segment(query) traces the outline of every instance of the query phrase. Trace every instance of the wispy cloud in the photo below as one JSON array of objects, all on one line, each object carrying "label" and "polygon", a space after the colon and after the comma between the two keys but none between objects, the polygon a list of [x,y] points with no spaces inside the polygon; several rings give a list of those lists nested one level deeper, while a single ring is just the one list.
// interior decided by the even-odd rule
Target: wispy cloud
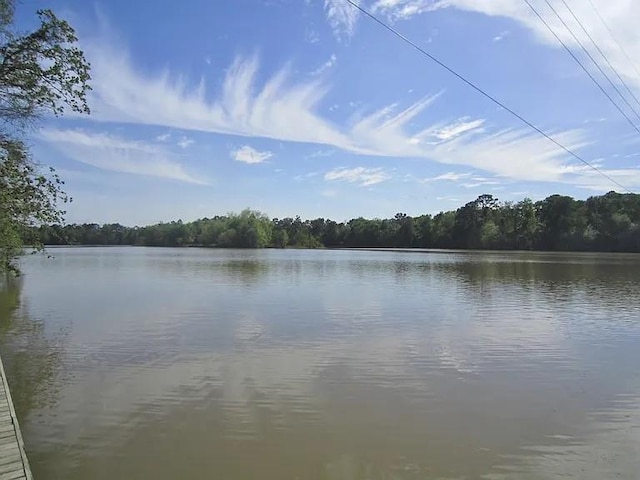
[{"label": "wispy cloud", "polygon": [[231,156],[234,160],[249,164],[255,164],[262,163],[272,157],[273,157],[273,153],[268,151],[259,151],[251,147],[252,146],[245,145],[231,152]]},{"label": "wispy cloud", "polygon": [[350,183],[356,183],[362,186],[369,186],[381,183],[391,178],[391,175],[381,168],[374,168],[357,167],[353,168],[337,168],[330,171],[324,175],[324,179],[328,181],[344,181]]},{"label": "wispy cloud", "polygon": [[371,7],[372,12],[377,13],[381,13],[392,19],[402,20],[406,20],[416,15],[427,12],[439,9],[446,4],[448,0],[376,0]]},{"label": "wispy cloud", "polygon": [[40,131],[39,138],[71,159],[104,170],[163,178],[203,185],[207,183],[204,179],[196,177],[186,172],[183,166],[172,158],[171,152],[160,146],[129,140],[105,133],[91,133],[81,130],[64,130],[50,128]]},{"label": "wispy cloud", "polygon": [[318,150],[313,152],[305,157],[308,159],[316,158],[327,157],[334,155],[336,152],[336,150],[330,149],[328,150]]},{"label": "wispy cloud", "polygon": [[482,186],[482,187],[490,185],[500,185],[500,181],[490,180],[487,180],[483,181],[475,181],[464,183],[461,184],[462,187],[471,189],[472,188],[477,188]]},{"label": "wispy cloud", "polygon": [[506,30],[501,32],[492,39],[493,42],[497,42],[501,41],[505,38],[510,34],[510,31]]},{"label": "wispy cloud", "polygon": [[171,134],[172,133],[168,132],[167,133],[159,135],[156,138],[156,140],[161,142],[165,142],[169,140],[171,136]]},{"label": "wispy cloud", "polygon": [[450,202],[454,202],[458,203],[462,201],[456,197],[450,196],[442,196],[440,197],[436,197],[437,200]]},{"label": "wispy cloud", "polygon": [[337,62],[337,58],[336,54],[332,54],[328,60],[315,70],[311,72],[311,75],[318,75],[322,74],[333,67],[334,67]]},{"label": "wispy cloud", "polygon": [[136,71],[127,57],[103,44],[90,46],[86,49],[92,63],[93,91],[90,100],[93,113],[90,120],[158,125],[187,130],[195,130],[226,134],[325,144],[348,144],[348,139],[330,124],[313,112],[326,93],[326,89],[318,79],[299,84],[290,82],[290,71],[286,68],[280,70],[259,88],[256,80],[258,57],[238,58],[227,70],[220,94],[213,102],[206,101],[206,84],[200,83],[196,88],[189,88],[185,81],[165,73],[155,76],[144,75]]},{"label": "wispy cloud", "polygon": [[305,29],[305,40],[307,43],[314,44],[320,42],[320,35],[316,31],[311,29],[307,29],[306,31]]},{"label": "wispy cloud", "polygon": [[[324,6],[327,18],[335,34],[338,39],[349,38],[354,34],[359,13],[357,9],[355,8],[345,0],[324,0]],[[359,4],[359,0],[355,1]]]},{"label": "wispy cloud", "polygon": [[[640,57],[640,35],[638,35],[637,20],[640,16],[640,2],[625,0],[592,0],[600,16],[605,20],[606,26],[601,22],[588,1],[575,1],[569,2],[573,12],[624,79],[640,90],[640,76],[638,76],[634,62],[630,62],[624,52],[619,48],[618,43],[622,44],[624,49],[636,63]],[[389,4],[390,15],[398,15],[396,11],[401,11],[405,4],[425,6],[426,11],[414,6],[412,10],[418,13],[441,8],[453,8],[480,13],[490,16],[501,16],[513,20],[533,32],[539,40],[555,48],[562,48],[557,40],[532,12],[525,2],[509,0],[379,0],[376,4]],[[548,15],[547,20],[558,35],[569,47],[579,47],[575,39],[553,15]],[[561,14],[570,22],[572,18],[565,10],[561,10]],[[612,30],[617,39],[612,38],[607,26]]]},{"label": "wispy cloud", "polygon": [[184,150],[196,142],[192,139],[186,137],[182,137],[177,143],[177,145]]},{"label": "wispy cloud", "polygon": [[447,172],[447,173],[435,177],[423,179],[424,182],[441,181],[458,181],[472,176],[473,174],[468,172],[468,173]]},{"label": "wispy cloud", "polygon": [[[405,107],[390,105],[351,119],[345,125],[338,125],[318,113],[329,88],[318,78],[293,82],[289,68],[282,68],[260,85],[257,80],[259,64],[257,57],[239,58],[228,68],[219,95],[212,95],[203,83],[189,89],[188,83],[167,73],[155,76],[138,72],[119,48],[116,52],[102,43],[90,46],[87,51],[93,65],[92,120],[156,125],[172,128],[324,145],[357,154],[403,158],[423,158],[449,165],[463,165],[515,180],[572,182],[564,168],[569,162],[568,154],[534,132],[523,129],[495,129],[482,119],[463,118],[452,122],[426,123],[426,111],[443,93],[427,97]],[[557,140],[573,150],[578,150],[587,144],[585,133],[578,130],[550,131]]]},{"label": "wispy cloud", "polygon": [[470,172],[459,173],[455,172],[447,172],[447,173],[434,177],[422,179],[421,183],[427,183],[439,181],[446,181],[458,183],[465,188],[476,188],[481,186],[496,185],[501,185],[500,181],[494,178],[488,178],[475,175]]},{"label": "wispy cloud", "polygon": [[[598,192],[607,192],[612,190],[616,190],[615,186],[607,179],[594,170],[587,167],[576,171],[574,175],[569,175],[569,182],[579,187]],[[629,188],[640,185],[640,168],[623,168],[603,169],[599,169],[621,184]]]},{"label": "wispy cloud", "polygon": [[464,119],[463,119],[437,130],[433,134],[437,139],[447,141],[456,138],[464,133],[479,129],[485,122],[485,120],[481,119],[471,121],[467,121]]}]

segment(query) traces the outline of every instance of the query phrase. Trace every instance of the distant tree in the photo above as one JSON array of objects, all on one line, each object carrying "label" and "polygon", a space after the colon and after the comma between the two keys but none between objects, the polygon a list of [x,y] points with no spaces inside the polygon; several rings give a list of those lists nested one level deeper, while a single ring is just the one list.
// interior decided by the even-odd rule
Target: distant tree
[{"label": "distant tree", "polygon": [[553,195],[541,201],[536,204],[537,214],[540,222],[539,239],[539,245],[542,249],[549,250],[567,250],[578,247],[575,242],[580,233],[580,227],[586,223],[586,218],[581,218],[580,213],[580,203],[569,196]]},{"label": "distant tree", "polygon": [[271,239],[272,225],[270,219],[265,215],[260,212],[245,209],[239,215],[229,214],[229,229],[234,231],[233,241],[229,244],[230,239],[229,235],[224,237],[225,246],[230,246],[242,248],[263,248],[271,244]]},{"label": "distant tree", "polygon": [[481,248],[481,236],[483,221],[483,212],[476,199],[466,204],[458,209],[455,214],[455,221],[453,231],[453,241],[456,247],[461,248]]},{"label": "distant tree", "polygon": [[422,215],[414,219],[416,240],[415,238],[415,245],[422,248],[428,248],[433,246],[433,220],[431,215]]},{"label": "distant tree", "polygon": [[432,222],[432,246],[436,248],[454,248],[458,245],[454,240],[454,231],[456,219],[456,212],[448,211],[450,212],[442,212],[434,216]]},{"label": "distant tree", "polygon": [[288,246],[289,240],[288,235],[286,230],[275,230],[273,233],[273,245],[278,248],[285,248]]},{"label": "distant tree", "polygon": [[395,246],[400,247],[410,247],[413,245],[415,232],[414,225],[414,219],[411,217],[403,213],[397,213],[394,218],[397,225]]},{"label": "distant tree", "polygon": [[379,219],[356,218],[344,223],[321,219],[302,221],[300,217],[270,220],[266,215],[252,210],[185,223],[180,221],[141,227],[128,228],[118,224],[99,225],[91,224],[61,226],[55,217],[51,219],[53,224],[27,229],[21,238],[3,240],[6,246],[33,236],[46,243],[182,246],[193,245],[245,248],[280,247],[316,248],[321,247],[400,247],[569,250],[587,250],[640,252],[640,195],[609,193],[603,196],[589,198],[586,202],[557,194],[535,204],[529,198],[518,202],[501,202],[489,195],[483,195],[455,211],[442,212],[434,216],[424,215],[413,217],[403,213],[396,214],[393,218]]},{"label": "distant tree", "polygon": [[344,231],[344,225],[336,223],[337,222],[330,220],[325,221],[325,226],[320,238],[321,242],[328,247],[336,247],[340,245],[343,240],[339,232]]}]

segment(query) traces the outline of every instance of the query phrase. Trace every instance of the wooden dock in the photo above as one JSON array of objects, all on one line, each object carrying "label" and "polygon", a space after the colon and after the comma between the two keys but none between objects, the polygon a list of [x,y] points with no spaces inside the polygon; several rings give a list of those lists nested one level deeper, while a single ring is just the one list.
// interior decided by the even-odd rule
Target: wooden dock
[{"label": "wooden dock", "polygon": [[0,389],[0,480],[33,480],[24,448],[24,444],[18,423],[1,359],[0,360],[0,377],[1,382]]}]

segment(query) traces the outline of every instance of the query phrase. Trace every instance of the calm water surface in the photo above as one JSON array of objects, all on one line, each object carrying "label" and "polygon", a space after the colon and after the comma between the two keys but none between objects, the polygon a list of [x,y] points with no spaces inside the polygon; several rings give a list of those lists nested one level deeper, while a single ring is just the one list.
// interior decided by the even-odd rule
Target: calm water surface
[{"label": "calm water surface", "polygon": [[32,256],[25,259],[22,282],[4,285],[0,294],[0,346],[36,479],[258,479],[262,480],[441,479],[637,479],[640,468],[640,256],[512,253],[429,253],[345,251],[228,251],[195,249],[109,248],[54,249],[55,259]]}]

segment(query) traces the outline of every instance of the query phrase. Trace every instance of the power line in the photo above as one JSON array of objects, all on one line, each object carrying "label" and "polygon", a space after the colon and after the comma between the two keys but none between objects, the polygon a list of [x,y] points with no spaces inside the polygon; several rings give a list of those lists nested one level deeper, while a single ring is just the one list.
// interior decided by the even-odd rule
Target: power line
[{"label": "power line", "polygon": [[623,190],[629,193],[634,193],[629,189],[567,147],[562,144],[544,131],[507,106],[499,100],[460,74],[392,27],[367,10],[356,3],[352,0],[344,0],[363,14],[421,53],[479,93],[515,117],[567,153],[598,173]]},{"label": "power line", "polygon": [[[638,133],[640,133],[640,129],[621,108],[585,66],[580,60],[559,36],[549,24],[528,0],[523,0],[530,8],[538,18],[547,28],[567,52],[583,70],[615,107]],[[581,46],[582,44],[576,39]],[[546,0],[550,7],[548,0]]]},{"label": "power line", "polygon": [[[591,61],[605,78],[614,89],[624,102],[640,121],[640,115],[630,103],[603,69],[580,40],[558,12],[552,5],[549,0],[545,0],[546,3],[572,37]],[[636,130],[640,133],[640,129],[633,121],[632,124]]]},{"label": "power line", "polygon": [[631,58],[624,47],[618,40],[614,33],[605,21],[591,0],[587,0],[593,10],[609,33],[611,37],[626,57],[630,64],[634,69],[640,78],[640,71],[635,63]]},{"label": "power line", "polygon": [[589,39],[605,61],[611,70],[614,72],[618,79],[628,92],[640,107],[640,101],[633,92],[618,72],[611,63],[607,57],[584,26],[582,22],[578,18],[574,12],[570,7],[565,0],[561,0],[564,5]]}]

